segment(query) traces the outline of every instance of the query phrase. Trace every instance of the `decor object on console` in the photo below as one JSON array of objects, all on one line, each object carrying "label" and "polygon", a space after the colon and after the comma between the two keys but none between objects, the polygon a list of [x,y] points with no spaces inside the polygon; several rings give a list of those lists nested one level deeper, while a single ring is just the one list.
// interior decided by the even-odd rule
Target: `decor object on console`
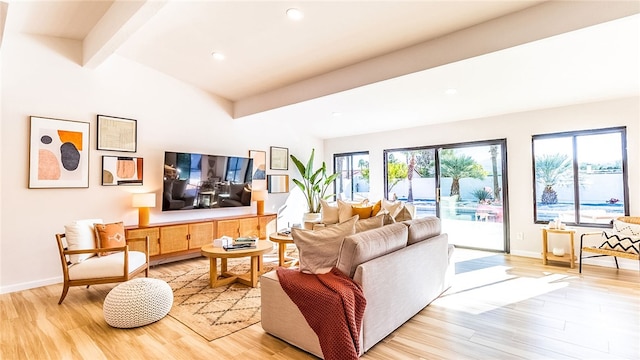
[{"label": "decor object on console", "polygon": [[103,314],[106,322],[111,326],[117,328],[132,328],[144,326],[160,320],[166,316],[172,308],[173,302],[173,292],[171,287],[163,280],[150,278],[137,278],[132,280],[122,283],[113,288],[106,296],[103,306]]},{"label": "decor object on console", "polygon": [[298,186],[305,196],[308,213],[320,213],[321,209],[321,200],[325,200],[333,196],[333,194],[326,194],[329,187],[340,174],[335,173],[330,175],[327,174],[327,167],[325,162],[316,170],[313,169],[315,150],[313,148],[310,157],[305,166],[295,155],[290,155],[291,159],[295,165],[301,177],[301,180],[293,179],[293,182]]},{"label": "decor object on console", "polygon": [[97,135],[98,139],[97,144],[97,150],[105,150],[127,152],[137,152],[137,120],[101,115],[97,115]]},{"label": "decor object on console", "polygon": [[270,170],[288,170],[288,148],[286,148],[271,146],[270,149]]},{"label": "decor object on console", "polygon": [[30,121],[29,175],[29,188],[89,188],[89,123],[45,118],[31,116]]},{"label": "decor object on console", "polygon": [[[148,277],[149,263],[149,237],[125,239],[126,245],[120,247],[100,248],[96,246],[97,242],[93,221],[99,219],[89,219],[74,222],[65,226],[65,233],[55,235],[57,242],[63,273],[63,289],[58,304],[62,303],[67,294],[69,287],[74,286],[85,286],[127,281],[144,271]],[[142,243],[144,251],[129,251],[129,246],[135,243]],[[113,252],[106,256],[97,256],[97,253]]]},{"label": "decor object on console", "polygon": [[156,207],[156,197],[154,193],[134,193],[132,197],[132,207],[138,208],[139,214],[138,226],[143,227],[149,226],[149,208]]},{"label": "decor object on console", "polygon": [[[434,216],[394,224],[346,236],[338,250],[337,261],[334,266],[362,287],[366,301],[366,305],[361,333],[362,337],[360,354],[364,353],[424,308],[449,287],[454,274],[454,263],[450,260],[455,247],[448,244],[448,237],[446,233],[441,233],[440,219]],[[301,312],[283,289],[275,270],[261,276],[261,324],[265,331],[287,342],[319,357],[323,355],[318,337],[308,324]],[[299,255],[302,264],[305,260],[302,250]]]},{"label": "decor object on console", "polygon": [[266,200],[267,196],[267,190],[252,190],[251,194],[252,198],[252,201],[256,201],[257,205],[257,215],[263,215],[264,213],[264,201]]},{"label": "decor object on console", "polygon": [[[582,234],[580,240],[579,271],[581,273],[583,259],[607,256],[613,256],[615,262],[616,268],[619,268],[618,257],[636,260],[640,266],[640,217],[624,216],[613,220],[613,226],[611,231],[590,232]],[[595,237],[599,238],[601,242],[599,246],[588,246],[587,241],[591,238]],[[584,252],[598,254],[582,257]]]},{"label": "decor object on console", "polygon": [[102,156],[102,185],[143,185],[143,158],[116,156]]}]

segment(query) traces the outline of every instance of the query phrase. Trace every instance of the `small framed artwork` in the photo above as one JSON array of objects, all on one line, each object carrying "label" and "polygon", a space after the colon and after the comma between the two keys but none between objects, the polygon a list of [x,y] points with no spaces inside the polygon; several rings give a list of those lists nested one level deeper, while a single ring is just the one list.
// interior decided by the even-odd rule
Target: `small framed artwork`
[{"label": "small framed artwork", "polygon": [[289,175],[268,175],[268,181],[267,179],[268,189],[268,193],[289,193]]},{"label": "small framed artwork", "polygon": [[31,116],[30,122],[29,169],[29,188],[89,188],[89,123]]},{"label": "small framed artwork", "polygon": [[266,151],[253,150],[249,150],[249,156],[252,160],[252,189],[257,190],[266,189]]},{"label": "small framed artwork", "polygon": [[277,147],[271,146],[270,149],[270,170],[288,170],[288,148]]},{"label": "small framed artwork", "polygon": [[97,115],[97,150],[102,150],[126,152],[137,152],[137,121],[132,119],[128,119],[108,116],[104,115]]},{"label": "small framed artwork", "polygon": [[143,158],[116,156],[102,156],[102,185],[106,186],[113,185],[143,185]]}]

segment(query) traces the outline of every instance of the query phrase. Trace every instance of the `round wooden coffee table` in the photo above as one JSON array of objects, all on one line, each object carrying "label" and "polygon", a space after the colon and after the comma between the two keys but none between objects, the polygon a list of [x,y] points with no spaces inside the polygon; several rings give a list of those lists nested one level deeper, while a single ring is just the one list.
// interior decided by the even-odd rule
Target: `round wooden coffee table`
[{"label": "round wooden coffee table", "polygon": [[291,235],[281,235],[277,233],[273,233],[268,236],[270,241],[278,244],[278,252],[279,266],[292,266],[297,263],[298,259],[285,257],[285,253],[287,244],[295,244]]},{"label": "round wooden coffee table", "polygon": [[[211,244],[206,245],[201,248],[201,254],[210,259],[210,283],[211,287],[223,286],[234,282],[238,282],[251,287],[256,287],[258,282],[258,278],[263,272],[263,260],[262,255],[273,250],[273,243],[266,240],[258,240],[255,248],[244,250],[235,250],[229,251],[225,250],[221,247],[215,247]],[[244,274],[238,274],[227,272],[227,259],[232,258],[240,258],[243,257],[251,257],[250,271]],[[217,267],[217,260],[221,258],[221,273],[218,274]],[[217,279],[220,274],[221,279]]]}]

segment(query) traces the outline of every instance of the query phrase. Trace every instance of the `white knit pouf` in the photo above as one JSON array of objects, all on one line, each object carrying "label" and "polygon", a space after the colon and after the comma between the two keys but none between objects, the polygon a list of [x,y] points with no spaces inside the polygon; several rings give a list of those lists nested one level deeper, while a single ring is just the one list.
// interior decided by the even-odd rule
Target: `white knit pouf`
[{"label": "white knit pouf", "polygon": [[173,303],[173,293],[171,288],[165,281],[151,278],[137,278],[132,280],[122,283],[113,288],[107,295],[103,305],[103,312],[105,320],[110,326],[118,328],[132,328],[147,325],[157,321],[161,319],[169,313]]}]

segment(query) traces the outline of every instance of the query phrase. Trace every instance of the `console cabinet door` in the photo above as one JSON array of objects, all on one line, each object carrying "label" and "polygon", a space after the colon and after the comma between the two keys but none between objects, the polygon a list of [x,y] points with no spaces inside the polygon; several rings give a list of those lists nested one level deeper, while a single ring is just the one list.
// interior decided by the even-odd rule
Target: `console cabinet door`
[{"label": "console cabinet door", "polygon": [[199,223],[189,224],[189,249],[198,249],[207,244],[212,243],[214,236],[214,222],[205,222],[203,223]]},{"label": "console cabinet door", "polygon": [[218,220],[217,223],[217,227],[216,238],[220,238],[223,236],[228,236],[234,238],[234,239],[240,236],[239,228],[240,230],[239,220]]},{"label": "console cabinet door", "polygon": [[[125,236],[129,239],[149,237],[149,255],[152,256],[160,254],[159,244],[160,230],[156,227],[153,228],[143,228],[126,230]],[[144,245],[140,243],[135,243],[130,246],[129,251],[140,251],[144,252]]]},{"label": "console cabinet door", "polygon": [[268,227],[269,223],[275,220],[276,219],[276,215],[267,215],[263,216],[259,216],[259,238],[262,239],[266,239],[269,234],[269,233],[274,232],[276,231],[275,227],[275,223],[271,226],[274,228],[270,229]]},{"label": "console cabinet door", "polygon": [[188,245],[189,225],[185,224],[181,225],[164,226],[160,228],[160,253],[165,254],[182,251],[188,250]]},{"label": "console cabinet door", "polygon": [[260,233],[259,228],[259,220],[256,216],[252,218],[247,218],[239,219],[239,232],[240,236],[247,237],[259,237]]}]

